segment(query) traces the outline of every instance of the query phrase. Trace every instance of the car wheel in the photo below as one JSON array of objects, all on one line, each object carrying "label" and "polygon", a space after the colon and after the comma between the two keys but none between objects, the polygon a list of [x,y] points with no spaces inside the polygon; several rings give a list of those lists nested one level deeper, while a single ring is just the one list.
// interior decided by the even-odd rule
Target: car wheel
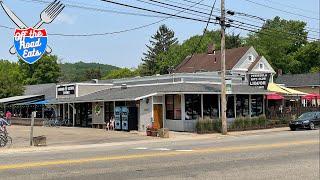
[{"label": "car wheel", "polygon": [[293,127],[290,127],[290,128],[291,131],[295,131],[297,129]]},{"label": "car wheel", "polygon": [[313,122],[310,122],[309,127],[310,130],[314,130],[315,128],[315,126]]}]

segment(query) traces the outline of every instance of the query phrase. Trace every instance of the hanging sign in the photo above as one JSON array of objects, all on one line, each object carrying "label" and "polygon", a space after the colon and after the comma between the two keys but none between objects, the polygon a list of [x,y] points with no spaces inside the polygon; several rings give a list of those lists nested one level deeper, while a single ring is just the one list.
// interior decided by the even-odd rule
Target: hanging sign
[{"label": "hanging sign", "polygon": [[249,74],[249,86],[253,86],[261,88],[267,89],[269,83],[270,77],[270,73],[265,73],[263,74]]},{"label": "hanging sign", "polygon": [[26,62],[30,64],[34,63],[38,60],[44,55],[47,45],[47,33],[45,29],[37,29],[30,28],[26,29],[16,29],[15,33],[14,34],[14,46],[20,58],[24,60]]}]

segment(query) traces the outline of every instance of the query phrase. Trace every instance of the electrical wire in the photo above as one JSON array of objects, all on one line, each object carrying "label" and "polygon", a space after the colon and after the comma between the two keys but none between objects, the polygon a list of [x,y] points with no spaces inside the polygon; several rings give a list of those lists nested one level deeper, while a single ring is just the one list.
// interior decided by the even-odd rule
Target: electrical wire
[{"label": "electrical wire", "polygon": [[[97,36],[102,36],[106,35],[117,34],[131,31],[140,29],[151,26],[155,24],[157,24],[173,17],[179,16],[177,15],[184,12],[187,10],[182,10],[174,14],[165,14],[169,16],[160,20],[141,26],[136,27],[134,28],[118,31],[102,33],[84,34],[62,34],[60,33],[50,34],[48,35],[58,36],[75,37],[80,37]],[[202,0],[188,7],[191,8],[195,6],[204,1],[205,0]]]},{"label": "electrical wire", "polygon": [[[251,26],[255,28],[261,28],[261,26],[259,26],[243,22],[229,18],[227,20],[231,21],[229,22],[233,22],[233,21],[238,23],[239,25],[239,23],[243,25],[246,25]],[[156,0],[149,0],[149,1],[157,3],[168,6],[170,6],[183,9],[185,8],[177,6],[171,4],[160,2]],[[205,12],[202,12],[194,10],[188,10],[191,11],[204,14],[209,15],[211,15]],[[216,17],[218,17],[217,15]],[[314,39],[313,37],[312,39]]]},{"label": "electrical wire", "polygon": [[302,14],[300,14],[292,12],[277,8],[264,4],[260,3],[250,0],[243,0],[249,2],[250,2],[250,3],[258,5],[264,7],[278,11],[293,15],[299,16],[302,17],[309,19],[311,19],[319,21],[320,19],[318,18],[313,17],[304,15]]},{"label": "electrical wire", "polygon": [[316,12],[309,9],[303,9],[289,4],[285,4],[275,1],[270,0],[266,0],[264,1],[268,1],[272,3],[280,5],[284,7],[293,9],[300,10],[304,12],[309,13],[317,14],[320,12]]},{"label": "electrical wire", "polygon": [[[318,28],[305,27],[307,28],[305,29],[309,31],[313,30],[317,30],[316,31],[312,31],[315,32],[320,33],[320,29]],[[237,15],[237,13],[240,14],[247,14],[247,17],[251,16],[255,16],[256,15],[251,15],[247,13],[240,12],[234,11]],[[211,7],[211,6],[207,4],[201,4],[203,3],[199,4],[200,5],[204,7]],[[189,0],[181,0],[185,2],[193,3],[195,1]],[[262,17],[258,16],[257,17],[264,19],[265,22],[267,18]],[[222,11],[218,10],[216,10],[220,12]]]},{"label": "electrical wire", "polygon": [[[136,13],[121,11],[111,10],[100,8],[93,7],[89,7],[89,4],[86,5],[86,6],[78,4],[64,3],[64,5],[68,7],[82,9],[90,11],[100,12],[109,13],[119,14],[128,15],[138,16],[147,17],[160,18],[164,18],[167,16],[162,16],[147,14],[140,13]],[[50,4],[51,2],[52,1],[42,0],[20,0],[18,1],[26,2],[39,3],[46,4]]]},{"label": "electrical wire", "polygon": [[213,12],[216,2],[216,0],[215,0],[212,6],[211,10],[210,15],[206,24],[205,28],[203,32],[203,34],[200,39],[197,45],[197,47],[196,45],[191,55],[187,60],[182,62],[179,66],[175,67],[177,68],[183,65],[184,64],[185,64],[193,58],[195,53],[196,53],[197,50],[200,45],[207,30],[209,24],[211,20],[211,15],[212,17]]},{"label": "electrical wire", "polygon": [[[156,22],[133,28],[119,31],[110,32],[102,33],[82,34],[70,34],[56,33],[50,34],[48,35],[56,36],[60,36],[79,37],[98,36],[108,35],[113,34],[117,34],[121,33],[135,30],[147,27],[161,22],[167,19],[171,18],[176,17],[184,19],[192,20],[200,22],[208,22],[206,21],[201,19],[193,18],[182,16],[178,16],[178,14],[187,11],[197,5],[204,1],[203,0],[195,3],[195,4],[188,9],[184,8],[182,8],[183,10],[175,14],[173,14],[157,11],[139,7],[134,6],[126,4],[120,3],[115,2],[107,0],[99,0],[102,1],[107,2],[123,6],[132,8],[146,11],[164,15],[169,16],[165,18]],[[236,26],[240,24],[239,23],[244,27],[253,29],[253,31],[257,31],[262,27],[253,25],[239,21],[236,21],[232,23]],[[306,37],[313,40],[318,40],[318,39],[311,37]],[[11,29],[15,29],[5,26],[2,27],[4,28]],[[209,23],[217,24],[219,24],[215,22],[211,22]],[[42,1],[40,0],[32,0],[35,1]],[[273,29],[272,33],[276,32]],[[210,18],[212,14],[210,12]],[[290,34],[293,35],[297,35],[295,34]]]}]

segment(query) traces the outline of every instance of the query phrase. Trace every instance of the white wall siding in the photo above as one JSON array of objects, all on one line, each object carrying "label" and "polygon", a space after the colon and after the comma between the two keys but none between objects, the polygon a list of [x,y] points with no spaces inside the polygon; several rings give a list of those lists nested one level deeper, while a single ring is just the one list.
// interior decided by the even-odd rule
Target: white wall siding
[{"label": "white wall siding", "polygon": [[165,127],[169,129],[169,130],[176,131],[184,131],[184,125],[182,120],[167,120],[166,118],[165,123]]},{"label": "white wall siding", "polygon": [[140,101],[139,116],[140,114],[138,125],[138,130],[141,131],[146,131],[146,127],[149,125],[152,125],[152,119],[153,115],[152,98],[149,97],[149,101],[147,104],[146,98],[141,100]]}]

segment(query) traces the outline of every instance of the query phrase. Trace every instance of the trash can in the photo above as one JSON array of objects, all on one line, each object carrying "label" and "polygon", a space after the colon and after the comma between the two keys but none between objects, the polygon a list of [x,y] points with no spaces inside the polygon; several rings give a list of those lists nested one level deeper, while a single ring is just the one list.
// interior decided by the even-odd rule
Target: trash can
[{"label": "trash can", "polygon": [[161,128],[163,129],[159,129],[159,137],[164,138],[169,138],[169,129],[167,128]]}]

